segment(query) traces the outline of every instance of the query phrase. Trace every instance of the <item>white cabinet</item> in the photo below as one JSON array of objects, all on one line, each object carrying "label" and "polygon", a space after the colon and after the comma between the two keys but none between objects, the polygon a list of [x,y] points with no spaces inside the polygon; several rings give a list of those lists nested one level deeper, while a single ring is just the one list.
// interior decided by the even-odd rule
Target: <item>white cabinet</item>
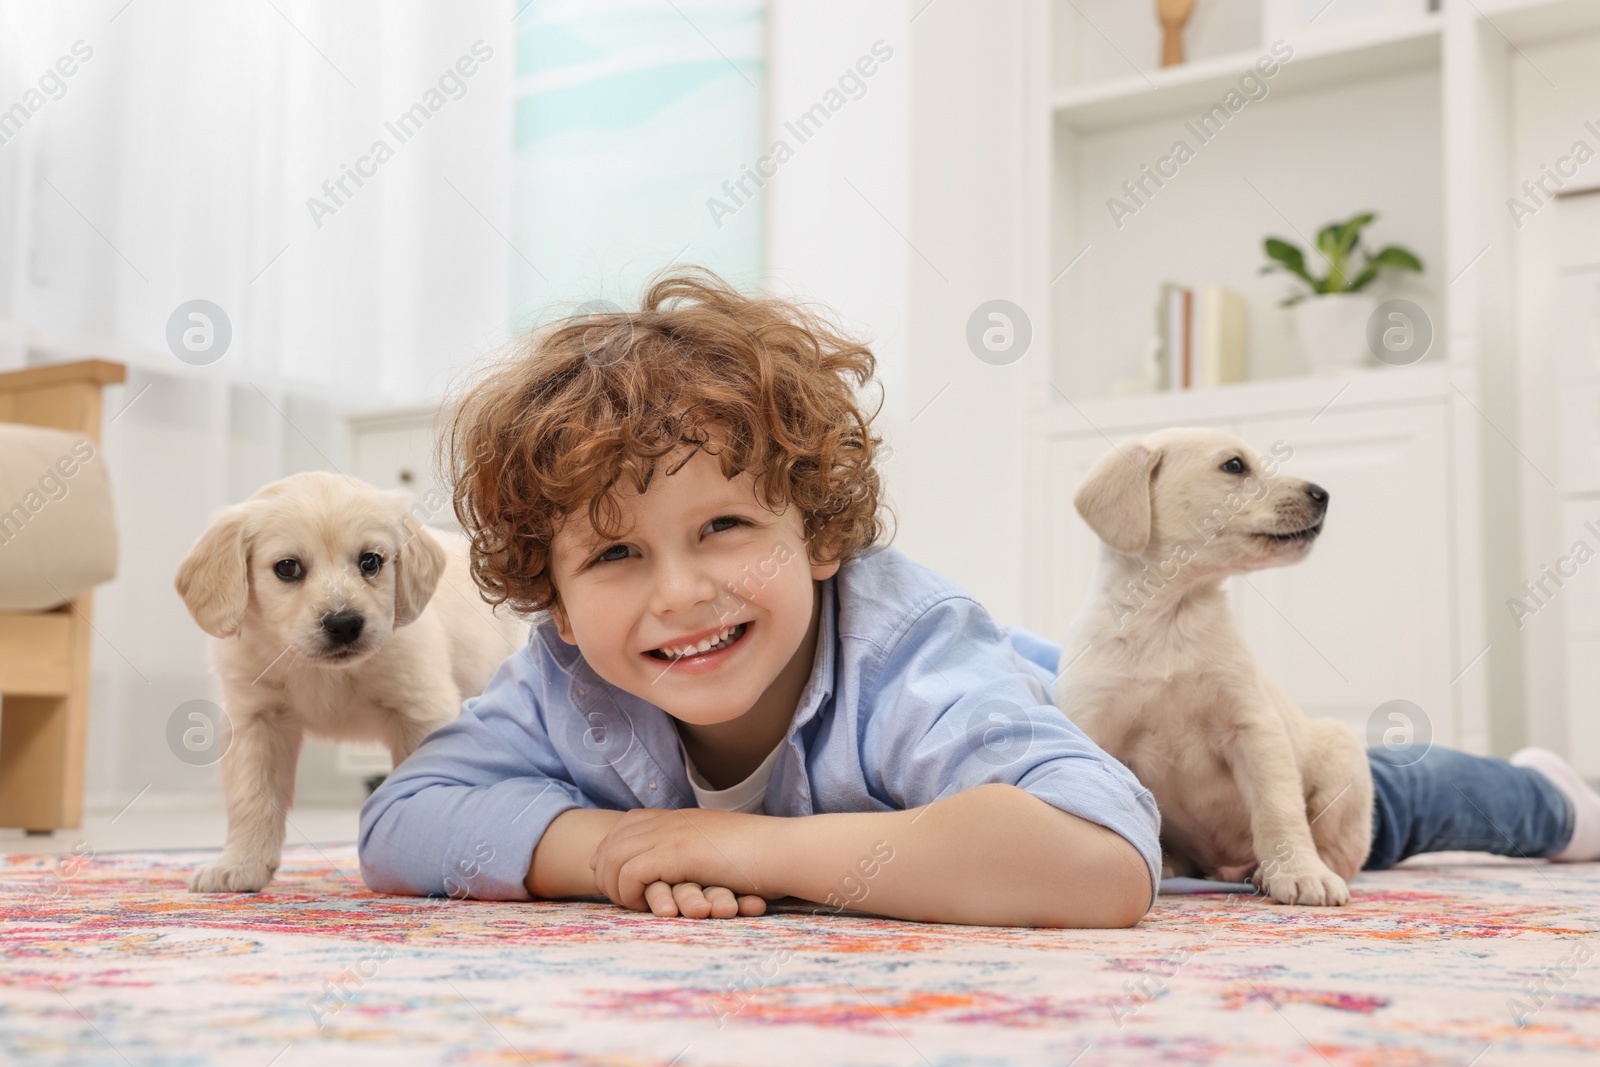
[{"label": "white cabinet", "polygon": [[1460,735],[1452,683],[1452,621],[1459,612],[1448,568],[1454,521],[1447,489],[1446,409],[1442,400],[1400,407],[1349,411],[1332,410],[1311,422],[1303,417],[1242,419],[1240,435],[1258,451],[1270,452],[1279,441],[1293,450],[1282,471],[1318,483],[1330,493],[1330,509],[1323,534],[1304,562],[1231,579],[1233,598],[1247,638],[1261,663],[1309,715],[1339,718],[1361,733],[1374,709],[1390,699],[1407,699],[1424,709],[1438,742],[1454,745]]},{"label": "white cabinet", "polygon": [[438,408],[430,406],[385,409],[348,415],[351,474],[380,489],[403,491],[414,500],[410,512],[426,525],[460,531],[450,500],[450,488],[437,477],[435,452],[440,428]]},{"label": "white cabinet", "polygon": [[[1600,777],[1600,533],[1600,445],[1600,196],[1589,195],[1558,201],[1559,233],[1555,256],[1556,312],[1560,317],[1553,332],[1560,350],[1555,361],[1558,373],[1562,558],[1545,561],[1549,568],[1529,577],[1544,583],[1522,599],[1537,615],[1526,620],[1530,627],[1546,624],[1546,612],[1557,612],[1563,628],[1567,702],[1566,731],[1571,761],[1585,774]],[[1594,552],[1597,556],[1579,564],[1578,555]]]},{"label": "white cabinet", "polygon": [[[1560,480],[1563,493],[1600,493],[1600,262],[1585,264],[1580,261],[1558,274],[1556,307],[1562,318],[1555,331],[1561,351],[1557,360],[1561,417]],[[1591,198],[1589,203],[1562,204],[1563,222],[1573,215],[1600,214],[1600,198]],[[1588,252],[1593,259],[1600,260],[1600,242]]]}]

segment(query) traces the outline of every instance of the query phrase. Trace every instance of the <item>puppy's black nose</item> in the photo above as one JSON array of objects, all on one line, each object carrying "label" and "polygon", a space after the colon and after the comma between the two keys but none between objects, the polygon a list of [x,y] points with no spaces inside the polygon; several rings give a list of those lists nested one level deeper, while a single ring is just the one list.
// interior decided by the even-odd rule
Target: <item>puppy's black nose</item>
[{"label": "puppy's black nose", "polygon": [[1325,511],[1329,501],[1329,494],[1324,488],[1314,483],[1307,483],[1305,491],[1310,500]]},{"label": "puppy's black nose", "polygon": [[321,620],[322,629],[339,645],[349,645],[358,639],[362,631],[364,619],[360,613],[346,610],[327,614]]}]

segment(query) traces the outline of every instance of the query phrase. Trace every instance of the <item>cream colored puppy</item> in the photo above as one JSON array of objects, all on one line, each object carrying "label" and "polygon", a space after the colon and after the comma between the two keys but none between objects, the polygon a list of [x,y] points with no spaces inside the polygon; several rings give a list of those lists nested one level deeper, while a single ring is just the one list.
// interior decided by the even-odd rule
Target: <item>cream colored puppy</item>
[{"label": "cream colored puppy", "polygon": [[479,596],[469,574],[466,538],[423,528],[407,512],[406,498],[336,474],[309,471],[274,482],[218,517],[182,562],[174,584],[196,622],[211,636],[210,660],[221,681],[232,738],[220,762],[229,824],[225,846],[218,860],[193,872],[188,887],[197,892],[256,892],[269,882],[278,867],[303,736],[381,741],[398,767],[429,733],[457,717],[464,699],[480,693],[502,661],[527,641],[527,621],[495,615]]},{"label": "cream colored puppy", "polygon": [[1322,530],[1329,494],[1313,483],[1285,476],[1233,436],[1207,429],[1170,429],[1121,445],[1096,464],[1074,500],[1077,510],[1102,541],[1091,593],[1065,639],[1057,703],[1094,741],[1130,768],[1154,794],[1161,815],[1163,850],[1174,874],[1199,873],[1235,881],[1250,871],[1256,885],[1282,904],[1339,905],[1349,901],[1347,882],[1363,864],[1370,845],[1373,791],[1367,755],[1354,733],[1333,720],[1309,720],[1253,661],[1231,612],[1222,582],[1228,575],[1299,562]]}]

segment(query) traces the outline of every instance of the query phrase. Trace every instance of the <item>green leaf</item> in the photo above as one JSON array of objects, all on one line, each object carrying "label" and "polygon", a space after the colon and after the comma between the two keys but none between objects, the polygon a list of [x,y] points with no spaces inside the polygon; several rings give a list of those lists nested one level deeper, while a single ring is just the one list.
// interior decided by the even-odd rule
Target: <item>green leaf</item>
[{"label": "green leaf", "polygon": [[1361,213],[1341,222],[1330,223],[1319,231],[1316,242],[1317,250],[1328,262],[1328,271],[1323,281],[1318,287],[1319,292],[1327,293],[1348,291],[1351,287],[1349,278],[1351,253],[1358,246],[1360,233],[1376,216],[1372,213]]},{"label": "green leaf", "polygon": [[1369,259],[1368,265],[1353,279],[1348,287],[1348,291],[1354,292],[1359,291],[1376,278],[1379,268]]},{"label": "green leaf", "polygon": [[1282,269],[1297,276],[1314,287],[1317,283],[1306,269],[1303,252],[1296,246],[1277,237],[1268,237],[1263,244],[1267,255],[1282,266],[1277,268],[1271,263],[1262,270]]},{"label": "green leaf", "polygon": [[1420,259],[1408,250],[1398,246],[1391,245],[1368,257],[1368,266],[1385,267],[1422,272],[1424,268]]},{"label": "green leaf", "polygon": [[1356,215],[1339,226],[1336,245],[1341,255],[1347,255],[1355,246],[1359,238],[1360,232],[1376,218],[1375,213],[1366,213]]},{"label": "green leaf", "polygon": [[1330,224],[1319,231],[1316,240],[1316,247],[1319,252],[1330,261],[1334,260],[1338,254],[1338,243],[1340,239],[1340,224]]},{"label": "green leaf", "polygon": [[1289,265],[1297,265],[1303,267],[1303,253],[1298,247],[1280,238],[1274,237],[1267,237],[1264,242],[1264,250],[1269,257]]}]

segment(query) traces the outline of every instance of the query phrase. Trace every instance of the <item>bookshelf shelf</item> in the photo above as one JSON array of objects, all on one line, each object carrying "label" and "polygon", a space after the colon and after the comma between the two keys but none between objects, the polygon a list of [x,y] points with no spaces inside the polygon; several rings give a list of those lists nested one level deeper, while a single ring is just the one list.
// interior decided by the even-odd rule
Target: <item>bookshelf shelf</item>
[{"label": "bookshelf shelf", "polygon": [[1286,418],[1303,419],[1307,424],[1323,415],[1377,407],[1411,406],[1421,402],[1444,402],[1451,396],[1450,379],[1442,364],[1426,362],[1412,367],[1375,367],[1357,369],[1343,375],[1322,377],[1303,376],[1243,382],[1211,387],[1098,398],[1071,405],[1058,403],[1041,405],[1033,412],[1036,428],[1047,435],[1083,431],[1089,425],[1106,427],[1211,424],[1222,423],[1267,412]]},{"label": "bookshelf shelf", "polygon": [[1476,13],[1508,44],[1515,46],[1600,30],[1600,5],[1591,0],[1476,0]]},{"label": "bookshelf shelf", "polygon": [[[1263,48],[1244,50],[1178,67],[1068,89],[1056,95],[1052,106],[1057,121],[1078,131],[1095,131],[1200,110],[1217,102],[1267,51]],[[1442,17],[1430,15],[1375,29],[1327,33],[1294,46],[1294,55],[1271,81],[1273,92],[1295,92],[1439,64]]]}]

